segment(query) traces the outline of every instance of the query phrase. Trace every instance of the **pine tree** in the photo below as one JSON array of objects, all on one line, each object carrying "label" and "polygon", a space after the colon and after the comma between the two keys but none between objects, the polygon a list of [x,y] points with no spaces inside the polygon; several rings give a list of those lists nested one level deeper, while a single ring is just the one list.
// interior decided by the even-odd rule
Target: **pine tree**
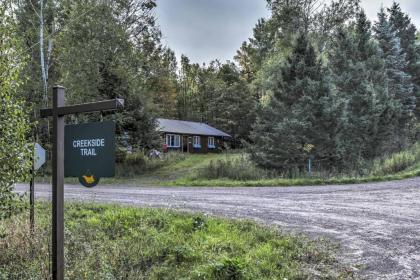
[{"label": "pine tree", "polygon": [[[347,21],[353,17],[359,5],[360,0],[331,0],[329,5],[321,5],[320,0],[267,0],[268,8],[272,15],[266,19],[259,19],[253,30],[253,35],[248,42],[244,42],[241,47],[237,52],[235,59],[241,67],[244,76],[249,83],[255,80],[265,61],[272,56],[281,53],[288,55],[298,34],[302,32],[310,34],[311,38],[316,38],[316,44],[319,49],[324,49],[326,44],[334,27]],[[261,97],[259,88],[254,94],[257,98]]]},{"label": "pine tree", "polygon": [[317,58],[313,47],[305,35],[300,35],[294,47],[291,55],[286,62],[272,60],[264,71],[266,76],[265,93],[251,137],[254,143],[250,149],[253,160],[261,166],[285,170],[289,170],[295,167],[303,168],[308,158],[308,153],[315,155],[317,159],[328,159],[331,154],[331,141],[327,127],[335,117],[332,108],[337,108],[333,103],[329,80],[325,79],[327,73]]},{"label": "pine tree", "polygon": [[413,125],[414,117],[414,113],[416,105],[416,99],[414,93],[414,88],[410,74],[406,72],[407,66],[406,54],[401,46],[401,40],[397,37],[396,32],[389,21],[384,9],[382,9],[378,14],[378,20],[375,24],[374,28],[375,32],[375,36],[382,52],[382,56],[385,61],[385,69],[387,76],[387,84],[389,93],[391,97],[396,99],[399,103],[398,128],[396,135],[398,138],[398,143],[399,148],[402,148],[408,144],[411,130]]},{"label": "pine tree", "polygon": [[385,82],[384,67],[384,61],[380,56],[379,50],[372,39],[371,31],[371,25],[363,11],[358,14],[356,22],[351,26],[338,28],[329,58],[331,71],[333,72],[334,82],[341,100],[345,101],[344,118],[336,137],[336,156],[343,167],[354,167],[359,161],[380,155],[385,150],[390,149],[389,142],[392,138],[389,132],[393,130],[394,125],[392,121],[396,106],[389,97]]},{"label": "pine tree", "polygon": [[[420,102],[420,48],[416,42],[417,38],[417,30],[415,25],[411,21],[410,17],[402,11],[400,6],[397,2],[393,2],[392,7],[387,9],[389,16],[389,21],[392,27],[392,29],[400,40],[402,50],[406,55],[407,64],[405,70],[405,72],[411,75],[413,83],[415,87],[414,89],[417,100],[416,104]],[[420,116],[420,108],[417,104],[416,113],[418,119]]]},{"label": "pine tree", "polygon": [[237,68],[235,64],[229,62],[220,66],[217,74],[218,82],[216,87],[216,96],[214,99],[215,117],[213,123],[216,127],[220,128],[228,133],[232,136],[232,145],[234,148],[238,148],[242,146],[242,140],[249,140],[249,134],[255,119],[255,110],[256,102],[251,94],[247,84],[241,77],[239,69]]}]

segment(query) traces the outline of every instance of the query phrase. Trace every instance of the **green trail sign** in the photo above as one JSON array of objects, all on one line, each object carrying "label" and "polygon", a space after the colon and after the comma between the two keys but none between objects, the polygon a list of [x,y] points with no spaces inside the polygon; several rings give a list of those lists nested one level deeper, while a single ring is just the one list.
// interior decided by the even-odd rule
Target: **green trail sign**
[{"label": "green trail sign", "polygon": [[[124,99],[117,99],[65,106],[65,89],[60,86],[53,87],[52,108],[45,108],[40,111],[41,118],[45,118],[52,117],[52,196],[52,219],[51,223],[52,227],[51,249],[51,271],[53,280],[64,280],[65,276],[64,239],[64,175],[70,176],[74,174],[79,177],[80,182],[87,186],[93,186],[97,184],[100,176],[110,176],[114,174],[114,160],[110,160],[114,157],[114,141],[115,126],[113,123],[105,124],[88,124],[65,128],[65,116],[75,114],[110,111],[114,111],[124,107]],[[98,127],[105,128],[108,132],[102,131],[98,132]],[[93,135],[89,132],[90,128],[98,133]],[[81,174],[88,171],[92,174],[87,175]],[[99,157],[103,157],[104,162],[99,161]],[[65,132],[71,135],[65,138]],[[98,172],[100,175],[93,175],[93,172]],[[66,156],[66,173],[64,167],[65,163]],[[107,167],[106,164],[110,164],[112,168]],[[64,152],[68,149],[67,156]],[[65,149],[65,142],[67,145]]]},{"label": "green trail sign", "polygon": [[65,177],[78,177],[81,184],[87,187],[92,187],[97,185],[101,177],[113,177],[115,174],[115,123],[110,121],[109,122],[89,123],[65,126],[65,146],[64,157]]}]

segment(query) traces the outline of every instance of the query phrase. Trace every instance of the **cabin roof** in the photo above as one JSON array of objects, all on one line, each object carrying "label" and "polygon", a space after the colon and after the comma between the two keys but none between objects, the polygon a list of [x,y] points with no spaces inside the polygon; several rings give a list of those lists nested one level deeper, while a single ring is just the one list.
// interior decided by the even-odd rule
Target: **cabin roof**
[{"label": "cabin roof", "polygon": [[159,118],[157,119],[158,125],[158,131],[167,133],[186,134],[193,135],[212,136],[223,137],[227,137],[231,138],[232,137],[228,134],[209,125],[204,123],[187,121],[175,120]]}]

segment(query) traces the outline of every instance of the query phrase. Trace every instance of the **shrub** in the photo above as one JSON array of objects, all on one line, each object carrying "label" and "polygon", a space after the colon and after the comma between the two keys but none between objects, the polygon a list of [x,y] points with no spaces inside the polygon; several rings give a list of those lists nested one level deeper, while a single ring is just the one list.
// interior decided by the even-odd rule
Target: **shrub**
[{"label": "shrub", "polygon": [[205,220],[200,216],[196,216],[198,217],[194,217],[193,222],[193,230],[195,231],[205,229],[207,225],[206,224]]},{"label": "shrub", "polygon": [[225,258],[222,262],[216,263],[214,264],[213,269],[213,274],[216,279],[225,280],[238,280],[245,279],[243,269],[244,271],[244,266],[239,260],[235,259]]}]

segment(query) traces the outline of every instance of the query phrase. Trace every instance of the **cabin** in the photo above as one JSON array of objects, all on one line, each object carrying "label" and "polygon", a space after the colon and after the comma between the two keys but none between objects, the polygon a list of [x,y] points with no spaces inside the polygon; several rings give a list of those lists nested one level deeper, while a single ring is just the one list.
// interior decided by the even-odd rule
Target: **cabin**
[{"label": "cabin", "polygon": [[198,122],[164,119],[161,118],[157,119],[158,125],[158,131],[161,132],[164,150],[172,150],[193,153],[206,153],[219,151],[224,147],[223,143],[231,139],[230,135],[207,124]]}]

